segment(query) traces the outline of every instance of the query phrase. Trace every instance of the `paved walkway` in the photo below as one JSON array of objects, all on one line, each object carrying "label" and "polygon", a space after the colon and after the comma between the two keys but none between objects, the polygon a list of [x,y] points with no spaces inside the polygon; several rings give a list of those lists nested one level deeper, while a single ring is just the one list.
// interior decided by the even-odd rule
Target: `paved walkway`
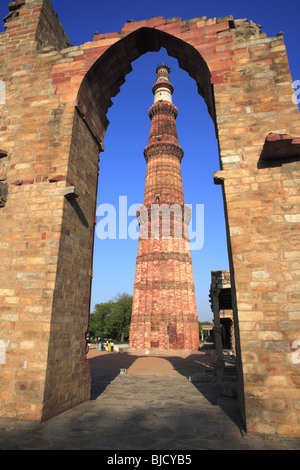
[{"label": "paved walkway", "polygon": [[[138,357],[128,354],[110,354],[91,351],[89,356],[92,378],[92,396],[90,400],[44,423],[21,422],[7,419],[0,419],[0,450],[115,450],[154,451],[231,450],[285,450],[300,450],[300,439],[273,439],[250,436],[243,433],[240,427],[236,398],[222,396],[210,376],[206,376],[204,371],[210,369],[214,362],[215,357],[212,351],[202,351],[190,357]],[[201,381],[191,382],[187,377],[200,372]],[[126,369],[126,374],[120,374],[120,369]]]}]

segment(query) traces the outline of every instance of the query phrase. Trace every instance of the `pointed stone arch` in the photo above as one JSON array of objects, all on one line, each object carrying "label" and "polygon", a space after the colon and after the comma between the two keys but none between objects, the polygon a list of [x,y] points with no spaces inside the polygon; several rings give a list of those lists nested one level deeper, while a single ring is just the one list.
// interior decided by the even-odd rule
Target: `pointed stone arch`
[{"label": "pointed stone arch", "polygon": [[[163,31],[147,27],[141,27],[113,44],[96,61],[87,72],[83,80],[78,93],[78,108],[94,131],[100,141],[103,140],[108,123],[106,115],[109,108],[112,104],[111,98],[116,96],[125,80],[125,76],[132,71],[131,63],[147,52],[158,52],[163,46],[169,55],[176,58],[181,68],[187,72],[196,81],[199,92],[206,102],[209,113],[216,126],[213,90],[209,68],[200,53],[190,44],[177,37]],[[94,122],[97,116],[97,124]]]}]

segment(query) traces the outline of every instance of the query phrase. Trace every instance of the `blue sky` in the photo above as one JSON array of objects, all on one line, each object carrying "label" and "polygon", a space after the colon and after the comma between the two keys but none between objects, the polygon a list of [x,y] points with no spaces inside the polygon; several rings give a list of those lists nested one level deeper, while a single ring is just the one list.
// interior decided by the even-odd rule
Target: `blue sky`
[{"label": "blue sky", "polygon": [[[212,320],[208,297],[211,270],[228,269],[228,259],[221,187],[213,184],[213,172],[219,169],[218,149],[213,125],[203,100],[198,94],[196,84],[185,71],[179,69],[177,60],[167,56],[165,49],[157,53],[147,53],[132,64],[133,72],[128,74],[119,94],[115,98],[107,116],[110,122],[104,142],[105,152],[101,154],[98,203],[112,203],[118,211],[119,196],[127,196],[128,207],[133,204],[143,202],[146,165],[142,152],[148,142],[150,127],[148,110],[153,102],[152,86],[155,81],[155,66],[163,60],[172,67],[170,79],[174,86],[173,102],[178,108],[177,128],[180,144],[184,151],[182,166],[183,185],[186,203],[191,204],[194,211],[196,204],[204,204],[204,247],[192,253],[196,297],[199,320]],[[140,20],[162,15],[165,19],[180,16],[183,20],[201,16],[220,17],[230,14],[236,19],[246,18],[262,25],[262,31],[269,37],[275,36],[279,31],[283,31],[293,80],[300,80],[300,30],[299,26],[300,12],[299,1],[291,0],[240,1],[236,0],[202,2],[194,0],[152,0],[148,2],[133,0],[116,0],[110,3],[97,0],[51,0],[54,8],[72,43],[78,45],[92,40],[95,31],[104,33],[120,31],[127,19]],[[136,257],[138,240],[99,240],[95,238],[94,273],[91,309],[97,303],[108,300],[122,292],[133,293]],[[6,17],[8,1],[1,0],[0,14]],[[129,222],[135,218],[128,217]]]}]

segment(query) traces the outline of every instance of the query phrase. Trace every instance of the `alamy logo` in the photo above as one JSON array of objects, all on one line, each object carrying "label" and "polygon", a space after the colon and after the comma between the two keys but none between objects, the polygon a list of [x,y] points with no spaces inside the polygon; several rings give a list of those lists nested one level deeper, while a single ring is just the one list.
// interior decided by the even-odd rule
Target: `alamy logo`
[{"label": "alamy logo", "polygon": [[300,80],[295,80],[292,84],[294,91],[294,93],[292,95],[292,100],[294,104],[300,104]]},{"label": "alamy logo", "polygon": [[6,89],[5,82],[2,80],[0,80],[0,105],[5,105],[6,103]]},{"label": "alamy logo", "polygon": [[[178,204],[169,205],[165,204],[160,205],[156,204],[152,205],[149,213],[149,209],[143,205],[139,204],[132,204],[128,209],[127,196],[119,196],[119,204],[118,213],[114,205],[110,204],[102,204],[98,206],[96,213],[99,220],[96,226],[96,235],[100,240],[109,239],[125,239],[129,238],[133,240],[159,237],[159,225],[161,220],[162,234],[162,238],[189,238],[191,250],[199,250],[203,247],[204,241],[204,204],[196,204],[195,211],[191,205],[182,206]],[[149,228],[148,221],[149,215],[151,222]],[[128,221],[131,216],[132,220]]]},{"label": "alamy logo", "polygon": [[291,351],[292,351],[292,355],[291,359],[293,364],[300,364],[300,340],[294,340],[290,347]]},{"label": "alamy logo", "polygon": [[2,340],[0,340],[0,364],[6,364],[6,346],[4,341]]}]

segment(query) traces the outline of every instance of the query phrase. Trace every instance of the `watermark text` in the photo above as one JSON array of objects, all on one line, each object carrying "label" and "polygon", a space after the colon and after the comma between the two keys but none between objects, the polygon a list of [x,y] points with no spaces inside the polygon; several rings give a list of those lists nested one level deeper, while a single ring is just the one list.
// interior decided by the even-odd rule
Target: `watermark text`
[{"label": "watermark text", "polygon": [[204,241],[204,204],[196,204],[194,207],[190,205],[170,204],[152,204],[150,208],[142,204],[133,204],[128,207],[127,196],[119,196],[119,203],[117,209],[113,204],[105,203],[98,206],[96,213],[98,220],[96,227],[96,236],[101,240],[109,239],[114,240],[129,239],[133,240],[142,239],[175,238],[179,239],[184,238],[190,240],[190,250],[199,250],[203,247]]}]

